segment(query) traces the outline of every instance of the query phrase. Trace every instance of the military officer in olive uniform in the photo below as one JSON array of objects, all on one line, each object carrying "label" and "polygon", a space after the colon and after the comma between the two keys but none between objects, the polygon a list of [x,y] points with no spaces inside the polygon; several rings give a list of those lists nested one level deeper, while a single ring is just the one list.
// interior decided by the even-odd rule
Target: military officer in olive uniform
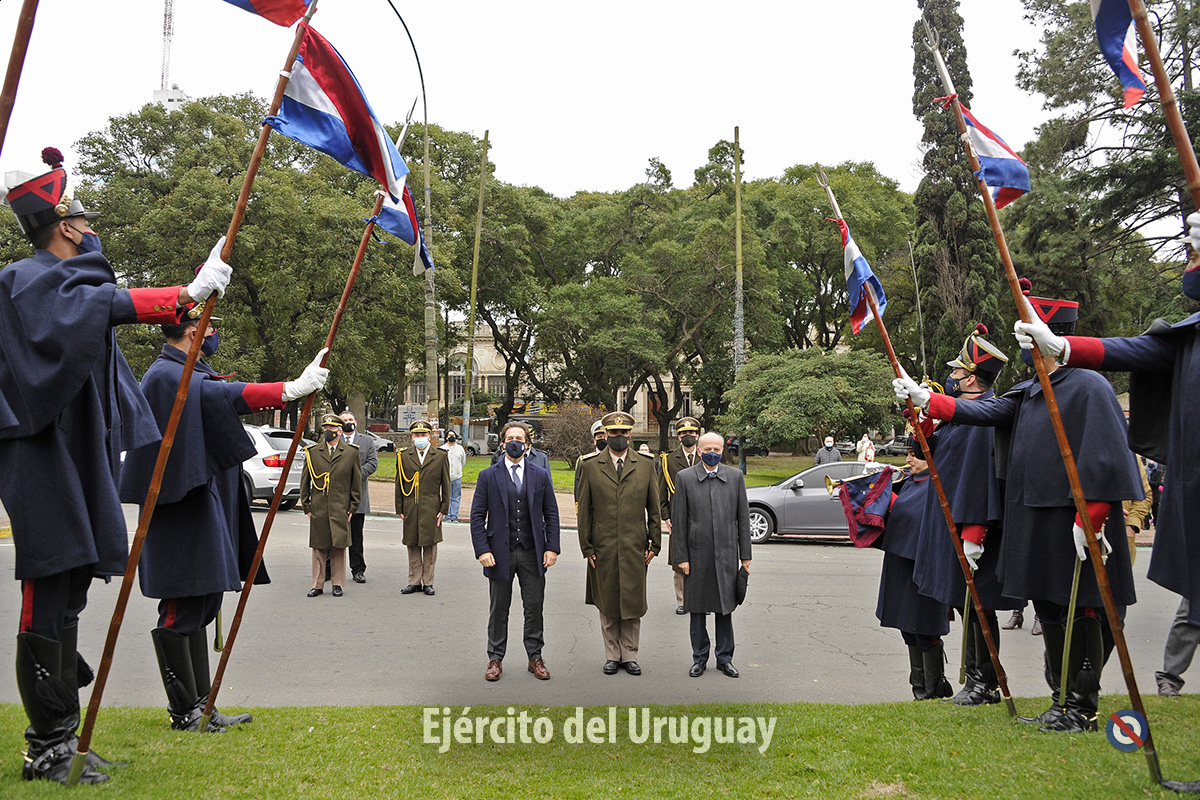
[{"label": "military officer in olive uniform", "polygon": [[641,675],[641,668],[637,661],[641,618],[647,611],[647,570],[650,562],[661,550],[661,506],[659,500],[657,475],[652,458],[629,449],[629,435],[635,420],[626,412],[612,412],[601,419],[607,438],[607,451],[583,460],[578,488],[578,532],[582,554],[588,562],[585,602],[596,606],[599,612],[606,657],[603,669],[605,674],[615,674],[622,665],[630,675]]},{"label": "military officer in olive uniform", "polygon": [[[662,519],[666,522],[668,532],[673,534],[671,526],[672,502],[675,491],[675,481],[678,471],[701,462],[698,445],[700,430],[699,421],[692,417],[684,417],[676,425],[676,434],[682,446],[674,451],[661,453],[656,462]],[[684,575],[676,565],[673,554],[674,535],[668,540],[668,561],[672,566],[674,574],[674,587],[677,604],[676,613],[681,616],[686,613],[683,606]]]},{"label": "military officer in olive uniform", "polygon": [[421,420],[411,424],[412,445],[401,449],[398,455],[398,465],[395,494],[395,508],[404,522],[402,542],[408,547],[409,563],[408,584],[401,590],[401,594],[411,594],[420,590],[431,597],[435,592],[433,585],[438,543],[442,541],[442,521],[448,511],[451,484],[448,454],[434,447],[431,441],[432,427],[428,421]]},{"label": "military officer in olive uniform", "polygon": [[302,508],[310,520],[310,546],[312,550],[312,587],[306,596],[315,597],[323,593],[326,556],[330,558],[334,597],[342,597],[346,573],[346,549],[351,543],[350,518],[357,510],[362,497],[362,483],[360,458],[357,446],[346,442],[342,436],[342,419],[329,412],[322,419],[323,435],[322,440],[306,448],[300,500]]}]

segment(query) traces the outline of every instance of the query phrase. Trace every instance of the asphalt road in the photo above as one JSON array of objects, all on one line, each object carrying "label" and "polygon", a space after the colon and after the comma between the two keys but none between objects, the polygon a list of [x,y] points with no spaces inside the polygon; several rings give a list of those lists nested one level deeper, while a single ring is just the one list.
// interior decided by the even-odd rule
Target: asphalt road
[{"label": "asphalt road", "polygon": [[[642,622],[641,677],[602,674],[603,651],[596,610],[583,602],[584,566],[571,531],[564,534],[564,555],[547,576],[545,659],[553,677],[544,683],[528,675],[521,641],[519,602],[514,602],[507,667],[500,682],[484,682],[488,586],[473,555],[466,524],[448,524],[439,556],[435,597],[399,594],[406,581],[407,558],[397,517],[371,515],[365,525],[368,583],[347,585],[344,598],[305,598],[311,576],[306,517],[296,511],[281,513],[271,534],[266,560],[274,583],[254,588],[219,701],[223,708],[249,706],[399,704],[460,706],[485,704],[612,705],[813,701],[852,704],[910,699],[907,654],[898,632],[881,628],[874,615],[881,554],[874,550],[778,541],[755,547],[748,601],[734,615],[739,679],[729,679],[712,668],[697,680],[686,676],[691,662],[687,617],[676,616],[670,570],[662,557],[650,565],[649,612]],[[148,633],[156,621],[156,604],[134,589],[105,696],[108,705],[158,706],[166,703]],[[1150,693],[1178,598],[1144,579],[1150,552],[1142,548],[1135,566],[1140,602],[1128,611],[1127,635],[1141,692]],[[1025,630],[1002,633],[1002,658],[1014,697],[1045,697],[1040,639],[1030,636],[1031,608]],[[95,582],[81,625],[81,651],[97,667],[119,585]],[[17,630],[20,601],[19,583],[11,580],[0,592],[0,627]],[[956,623],[947,638],[948,676],[957,684],[960,628]],[[0,669],[0,702],[20,702],[10,668]],[[1103,679],[1105,692],[1125,692],[1115,655]],[[14,553],[10,539],[0,539],[0,573],[12,577]],[[0,665],[13,663],[15,637],[1,636]],[[237,599],[228,594],[224,621],[227,630]],[[1041,710],[1041,699],[1022,704],[1021,712]],[[125,507],[130,531],[135,526],[134,507]],[[266,512],[254,511],[260,527]]]}]

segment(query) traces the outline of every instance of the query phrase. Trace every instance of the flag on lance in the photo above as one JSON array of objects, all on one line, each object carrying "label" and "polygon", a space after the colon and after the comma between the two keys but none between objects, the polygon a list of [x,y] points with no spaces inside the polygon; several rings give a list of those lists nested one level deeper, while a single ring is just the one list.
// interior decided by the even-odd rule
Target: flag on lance
[{"label": "flag on lance", "polygon": [[1004,207],[1031,189],[1029,169],[1021,158],[996,134],[980,122],[965,105],[960,105],[970,133],[973,145],[982,167],[985,183],[993,189],[993,199],[997,210]]},{"label": "flag on lance", "polygon": [[432,258],[425,244],[423,234],[420,229],[414,202],[407,184],[403,188],[402,204],[397,204],[389,198],[385,198],[383,206],[375,223],[384,230],[409,244],[418,244],[422,261],[427,269],[433,270],[434,266]]},{"label": "flag on lance", "polygon": [[305,28],[298,53],[278,114],[265,120],[279,133],[327,154],[348,168],[373,178],[398,202],[401,198],[408,169],[387,132],[377,119],[351,70],[336,49],[310,25]]},{"label": "flag on lance", "polygon": [[1124,87],[1124,108],[1129,108],[1137,103],[1145,93],[1146,86],[1134,55],[1135,45],[1133,20],[1128,0],[1090,0],[1090,8],[1099,47],[1105,59]]},{"label": "flag on lance", "polygon": [[308,3],[304,0],[225,0],[230,4],[256,15],[261,16],[277,25],[289,27],[306,14]]},{"label": "flag on lance", "polygon": [[886,298],[881,284],[850,234],[848,227],[844,219],[834,220],[840,231],[844,255],[845,274],[851,312],[851,325],[853,334],[859,333],[871,315],[867,298],[867,286],[874,292],[881,318],[886,306]]}]

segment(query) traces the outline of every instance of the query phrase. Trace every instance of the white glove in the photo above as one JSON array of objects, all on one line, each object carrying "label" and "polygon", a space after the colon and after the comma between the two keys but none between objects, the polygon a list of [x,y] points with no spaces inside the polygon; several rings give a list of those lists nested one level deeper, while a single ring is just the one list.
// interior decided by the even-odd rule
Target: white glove
[{"label": "white glove", "polygon": [[223,296],[230,279],[232,271],[231,267],[221,259],[221,253],[227,237],[222,236],[218,241],[201,267],[195,278],[188,286],[186,290],[188,295],[196,302],[201,302],[205,300],[215,291],[219,297]]},{"label": "white glove", "polygon": [[962,544],[965,556],[973,572],[978,569],[978,559],[981,558],[984,552],[984,545],[975,543],[969,540],[963,539]]},{"label": "white glove", "polygon": [[1044,356],[1056,359],[1066,351],[1068,343],[1065,339],[1052,333],[1047,324],[1040,319],[1026,297],[1022,299],[1031,322],[1025,323],[1019,320],[1014,323],[1013,332],[1021,349],[1032,350],[1035,342]]},{"label": "white glove", "polygon": [[304,397],[322,388],[328,379],[329,369],[320,366],[321,360],[328,351],[328,348],[323,348],[296,380],[284,382],[282,396],[283,401],[288,402]]},{"label": "white glove", "polygon": [[1187,217],[1188,233],[1185,240],[1191,247],[1195,251],[1200,252],[1200,212],[1194,212]]},{"label": "white glove", "polygon": [[919,385],[906,374],[901,377],[894,379],[892,383],[897,398],[902,404],[910,398],[916,407],[922,410],[927,410],[930,398],[930,392],[926,387]]},{"label": "white glove", "polygon": [[[1088,557],[1088,548],[1085,531],[1076,523],[1073,527],[1073,535],[1075,548],[1080,561],[1086,561]],[[1102,556],[1102,563],[1106,564],[1108,556],[1112,553],[1112,548],[1104,536],[1102,528],[1096,532],[1096,538],[1100,545]]]}]

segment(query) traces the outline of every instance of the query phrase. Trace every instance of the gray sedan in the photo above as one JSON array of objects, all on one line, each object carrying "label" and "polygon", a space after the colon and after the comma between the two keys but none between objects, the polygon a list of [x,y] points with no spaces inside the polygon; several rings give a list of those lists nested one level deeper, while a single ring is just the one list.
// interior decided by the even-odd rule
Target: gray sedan
[{"label": "gray sedan", "polygon": [[756,544],[766,542],[773,536],[835,537],[848,539],[848,526],[840,501],[835,494],[832,498],[825,487],[825,477],[840,480],[865,473],[867,466],[866,462],[854,461],[841,461],[812,467],[773,485],[747,488],[750,516],[751,541]]}]

